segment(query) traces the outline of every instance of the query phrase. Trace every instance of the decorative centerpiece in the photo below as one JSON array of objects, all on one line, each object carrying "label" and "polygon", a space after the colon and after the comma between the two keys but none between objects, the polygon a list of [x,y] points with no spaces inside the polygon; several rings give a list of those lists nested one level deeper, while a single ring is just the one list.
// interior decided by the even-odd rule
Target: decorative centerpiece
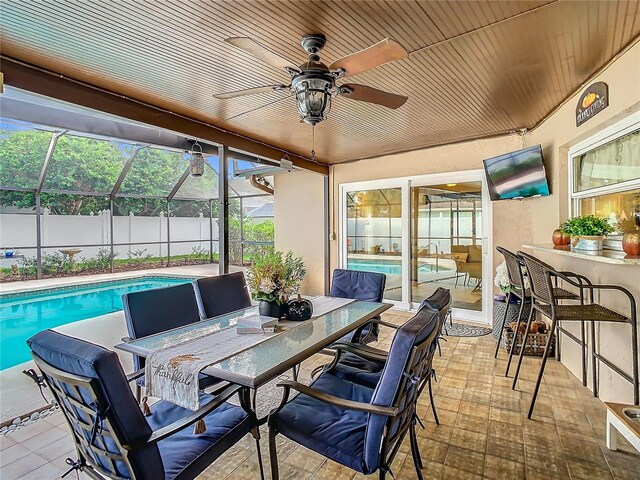
[{"label": "decorative centerpiece", "polygon": [[285,315],[287,302],[290,296],[298,293],[302,281],[306,273],[305,267],[302,258],[294,257],[291,251],[285,253],[276,251],[255,259],[253,265],[247,270],[247,282],[254,299],[259,302],[259,315],[281,318]]},{"label": "decorative centerpiece", "polygon": [[607,220],[593,215],[586,215],[573,218],[563,223],[561,227],[563,233],[571,235],[571,249],[590,251],[598,251],[603,249],[603,243],[605,235],[614,231],[614,229]]},{"label": "decorative centerpiece", "polygon": [[307,320],[311,318],[313,313],[313,305],[311,301],[303,298],[298,294],[297,299],[289,300],[286,315],[287,320],[296,321],[302,321]]}]

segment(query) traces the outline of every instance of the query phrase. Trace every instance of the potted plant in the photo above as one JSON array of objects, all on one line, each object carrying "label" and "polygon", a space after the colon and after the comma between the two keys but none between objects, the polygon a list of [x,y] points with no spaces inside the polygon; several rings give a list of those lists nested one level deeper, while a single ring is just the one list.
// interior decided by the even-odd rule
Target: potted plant
[{"label": "potted plant", "polygon": [[561,225],[562,232],[571,236],[571,245],[572,249],[592,251],[603,250],[603,240],[605,235],[614,231],[613,227],[609,224],[608,220],[592,215],[586,215],[573,218],[566,221]]},{"label": "potted plant", "polygon": [[285,254],[283,252],[275,251],[255,259],[253,265],[247,270],[247,282],[254,299],[259,302],[259,314],[279,318],[284,316],[286,309],[286,304],[290,296],[297,293],[306,271],[302,258],[294,257],[291,251]]}]

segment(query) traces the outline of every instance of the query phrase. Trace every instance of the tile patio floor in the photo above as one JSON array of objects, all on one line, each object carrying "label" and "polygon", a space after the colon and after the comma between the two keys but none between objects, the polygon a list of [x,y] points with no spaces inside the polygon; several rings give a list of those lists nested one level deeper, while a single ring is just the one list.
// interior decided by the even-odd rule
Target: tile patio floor
[{"label": "tile patio floor", "polygon": [[[495,340],[490,336],[475,338],[449,338],[443,345],[443,356],[434,360],[439,382],[435,386],[435,395],[441,426],[435,425],[426,392],[419,402],[419,414],[427,428],[417,430],[426,479],[525,479],[533,480],[572,479],[622,479],[640,479],[640,455],[621,439],[619,452],[609,452],[605,446],[605,407],[562,365],[550,359],[532,421],[525,419],[529,396],[537,372],[538,358],[526,358],[517,390],[511,391],[510,380],[503,376],[506,361],[504,352],[494,361]],[[71,456],[72,446],[62,415],[57,413],[0,439],[0,479],[55,479],[66,470],[65,458]],[[281,479],[310,479],[355,480],[364,477],[278,436],[278,447]],[[198,478],[205,480],[259,479],[253,439],[249,436],[224,455]],[[396,480],[416,479],[407,441],[392,466]],[[304,363],[300,377],[307,378],[315,366],[326,362],[327,357],[317,356]],[[385,349],[391,343],[392,329],[383,329],[380,344]],[[408,317],[400,313],[385,314],[385,320],[401,323]],[[268,451],[264,434],[262,443],[263,457],[268,470]]]}]

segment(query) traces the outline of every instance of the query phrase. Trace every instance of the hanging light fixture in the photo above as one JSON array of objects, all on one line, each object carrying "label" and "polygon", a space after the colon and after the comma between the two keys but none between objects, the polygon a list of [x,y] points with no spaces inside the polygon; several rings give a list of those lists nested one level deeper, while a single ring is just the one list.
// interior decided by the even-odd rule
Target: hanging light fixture
[{"label": "hanging light fixture", "polygon": [[295,80],[293,87],[296,95],[296,105],[302,121],[310,125],[314,126],[321,121],[325,120],[331,109],[332,90],[334,86],[332,80],[322,76],[304,75],[304,77],[312,77],[303,79],[299,78]]},{"label": "hanging light fixture", "polygon": [[318,53],[324,45],[326,38],[322,35],[305,35],[302,40],[302,45],[308,53],[308,58],[292,76],[291,85],[296,97],[296,105],[302,121],[313,126],[325,119],[330,111],[332,96],[338,95],[338,89],[335,80],[342,73],[338,71],[332,72],[325,64],[321,62]]},{"label": "hanging light fixture", "polygon": [[203,151],[201,146],[196,139],[192,147],[190,161],[190,170],[191,176],[196,177],[201,177],[204,173],[204,163],[205,161]]}]

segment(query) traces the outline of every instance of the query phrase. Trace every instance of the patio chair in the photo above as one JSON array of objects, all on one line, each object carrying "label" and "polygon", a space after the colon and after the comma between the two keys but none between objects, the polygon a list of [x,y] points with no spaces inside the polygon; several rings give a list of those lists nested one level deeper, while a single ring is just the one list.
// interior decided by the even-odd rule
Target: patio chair
[{"label": "patio chair", "polygon": [[228,274],[197,279],[193,282],[200,318],[207,319],[233,312],[245,308],[250,307],[252,303],[243,272],[237,272]]},{"label": "patio chair", "polygon": [[[551,325],[539,372],[534,389],[527,418],[531,418],[553,338],[559,321],[569,321],[590,322],[593,342],[591,350],[593,391],[594,396],[598,396],[598,387],[597,362],[601,362],[623,378],[631,383],[633,387],[634,404],[638,405],[640,396],[638,378],[638,343],[636,302],[634,296],[625,288],[614,285],[599,285],[579,283],[564,273],[555,270],[550,266],[531,255],[521,252],[517,254],[523,259],[526,266],[531,286],[532,308],[528,319],[523,341],[523,346],[526,342],[534,311],[537,311],[551,320]],[[595,333],[595,322],[627,323],[631,325],[632,374],[630,375],[601,355],[598,351]],[[624,294],[629,301],[630,316],[626,316],[593,302],[593,294],[595,290],[601,291],[606,290],[618,291]],[[552,283],[554,276],[580,290],[582,298],[585,290],[589,292],[589,303],[583,304],[559,305]],[[517,367],[514,378],[514,388],[522,363],[524,348],[521,348]]]},{"label": "patio chair", "polygon": [[[336,352],[333,362],[321,368],[326,372],[332,374],[349,381],[373,388],[377,385],[388,356],[388,352],[368,346],[347,342],[338,342],[332,346]],[[433,348],[439,348],[439,342],[442,338],[442,330],[449,312],[452,299],[449,289],[438,287],[434,293],[422,302],[418,312],[425,308],[438,310],[438,333]],[[424,379],[423,383],[419,388],[419,396],[423,391],[425,387],[429,386],[429,396],[435,421],[439,426],[439,420],[433,396],[431,379],[437,379],[435,370],[432,366],[431,374]],[[385,322],[380,322],[384,325],[397,330],[401,326]]]},{"label": "patio chair", "polygon": [[[124,294],[122,299],[129,338],[122,339],[128,341],[152,335],[194,323],[200,320],[194,287],[189,283],[185,283],[168,287],[152,289]],[[221,382],[218,378],[200,374],[200,385],[202,389],[210,387]],[[145,363],[145,358],[133,354],[134,370],[144,369]],[[144,386],[144,377],[139,377],[137,384],[136,397],[140,397],[140,387]]]},{"label": "patio chair", "polygon": [[[430,374],[434,350],[433,345],[438,333],[438,314],[436,310],[424,308],[397,330],[391,346],[387,361],[377,385],[373,389],[324,372],[309,387],[294,381],[282,381],[277,385],[284,388],[283,402],[269,417],[269,442],[273,480],[279,479],[276,445],[276,436],[280,434],[334,461],[367,475],[378,471],[380,479],[384,479],[394,458],[401,446],[405,435],[409,434],[412,455],[418,478],[422,479],[422,466],[415,429],[416,419],[416,404],[419,388]],[[287,403],[291,389],[301,393]]]},{"label": "patio chair", "polygon": [[[523,270],[526,268],[523,259],[516,254],[502,247],[498,246],[496,250],[503,255],[507,268],[509,280],[509,292],[507,296],[505,309],[494,357],[497,358],[503,333],[508,315],[508,310],[512,306],[511,299],[515,297],[519,302],[519,310],[517,318],[517,326],[514,333],[514,337],[511,343],[505,375],[508,376],[515,348],[518,343],[518,339],[520,327],[525,306],[531,304],[531,291],[526,287]],[[586,344],[584,336],[584,328],[579,339],[566,330],[566,334],[580,345],[583,351],[582,357],[583,384],[586,385],[586,373],[585,366]],[[556,285],[554,288],[554,293],[557,299],[568,300],[579,300],[580,296],[573,293]],[[577,274],[566,273],[582,281]],[[558,344],[557,352],[559,357],[560,353]],[[524,342],[520,348],[525,348]]]},{"label": "patio chair", "polygon": [[[331,284],[330,296],[335,297],[375,302],[382,302],[386,283],[386,275],[381,273],[359,271],[340,269],[334,269]],[[372,322],[366,324],[359,328],[352,334],[342,340],[365,344],[377,340],[379,328],[375,321],[380,319],[380,316],[374,318]]]},{"label": "patio chair", "polygon": [[[43,374],[43,380],[50,388],[70,427],[77,453],[77,460],[66,459],[71,471],[81,471],[94,479],[169,479],[174,480],[193,479],[248,433],[252,432],[257,435],[254,416],[241,408],[225,402],[238,393],[244,406],[246,401],[245,391],[238,386],[229,386],[216,397],[204,394],[201,398],[202,407],[194,413],[163,400],[151,406],[151,415],[145,417],[139,408],[128,384],[139,372],[129,376],[125,375],[115,353],[97,345],[49,330],[45,330],[28,339],[34,361]],[[201,419],[206,423],[206,431],[201,434],[193,434],[193,424]]]}]

